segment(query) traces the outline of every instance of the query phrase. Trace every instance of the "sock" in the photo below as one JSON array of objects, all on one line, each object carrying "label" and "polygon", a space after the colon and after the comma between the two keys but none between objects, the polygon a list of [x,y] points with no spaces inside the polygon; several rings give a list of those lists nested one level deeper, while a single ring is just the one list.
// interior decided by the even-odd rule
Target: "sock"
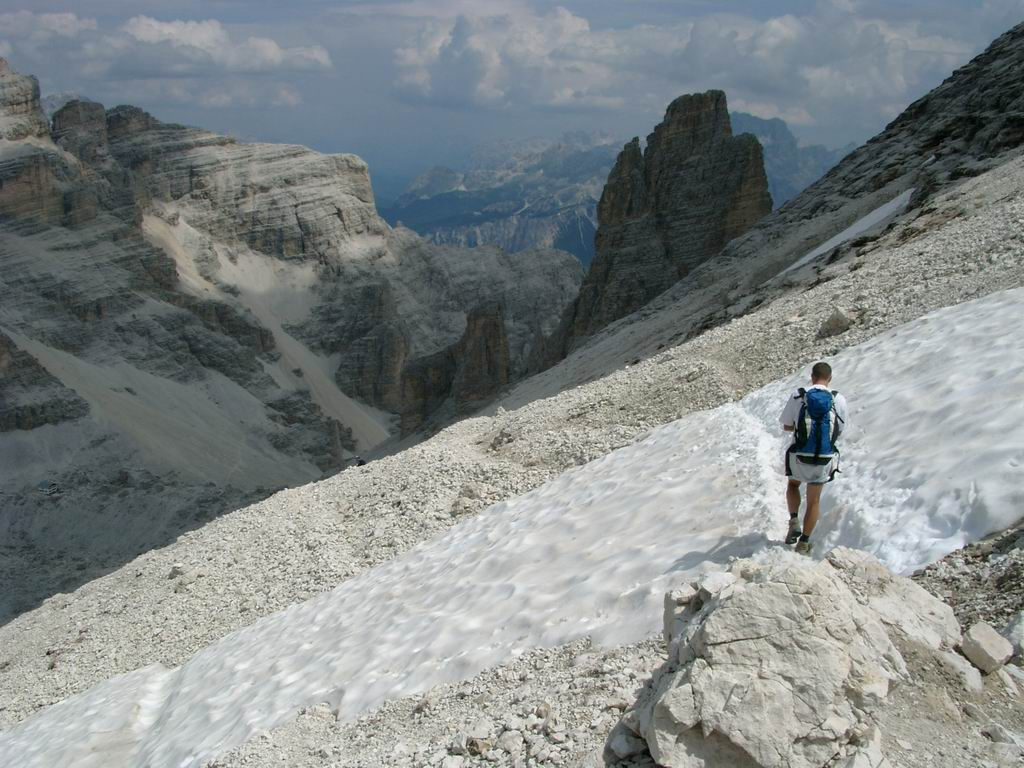
[{"label": "sock", "polygon": [[809,541],[809,536],[805,534],[801,533],[799,540],[801,542],[805,542]]}]

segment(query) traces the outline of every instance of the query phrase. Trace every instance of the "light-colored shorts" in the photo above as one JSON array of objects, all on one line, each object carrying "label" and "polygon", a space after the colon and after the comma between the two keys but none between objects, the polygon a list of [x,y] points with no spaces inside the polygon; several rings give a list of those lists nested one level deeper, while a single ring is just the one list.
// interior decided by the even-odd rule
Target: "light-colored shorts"
[{"label": "light-colored shorts", "polygon": [[803,462],[793,453],[787,451],[785,458],[786,464],[786,473],[788,478],[810,485],[820,485],[830,482],[838,465],[838,457],[834,455],[828,464],[816,464]]}]

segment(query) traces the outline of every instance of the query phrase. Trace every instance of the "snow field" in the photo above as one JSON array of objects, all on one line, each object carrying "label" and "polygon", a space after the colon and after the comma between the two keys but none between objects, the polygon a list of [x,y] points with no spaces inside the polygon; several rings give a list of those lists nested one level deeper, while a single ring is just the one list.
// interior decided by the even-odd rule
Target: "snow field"
[{"label": "snow field", "polygon": [[[785,400],[805,379],[802,373],[769,385],[739,402],[691,415],[653,431],[641,441],[580,467],[525,495],[499,504],[442,535],[319,596],[227,636],[172,672],[155,665],[111,680],[41,712],[0,737],[0,763],[24,766],[195,765],[289,719],[301,707],[326,701],[346,720],[383,702],[468,676],[532,647],[564,643],[588,635],[606,645],[633,642],[657,630],[663,590],[688,574],[764,549],[785,525],[781,460],[785,442],[776,420]],[[1024,302],[1024,288],[933,313],[840,354],[832,362],[852,410],[841,479],[825,493],[816,552],[841,544],[871,550],[895,570],[906,571],[936,559],[961,545],[1012,523],[1020,508],[1024,451],[1024,406],[1017,395],[1024,384],[1024,340],[1015,328]]]}]

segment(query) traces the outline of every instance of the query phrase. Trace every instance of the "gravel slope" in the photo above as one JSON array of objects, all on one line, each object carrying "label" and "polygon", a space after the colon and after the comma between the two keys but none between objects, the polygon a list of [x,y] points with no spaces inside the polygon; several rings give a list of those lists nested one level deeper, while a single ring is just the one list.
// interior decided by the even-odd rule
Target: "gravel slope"
[{"label": "gravel slope", "polygon": [[[227,516],[66,595],[57,596],[0,629],[0,727],[7,727],[38,709],[111,676],[157,661],[174,666],[213,640],[276,610],[325,590],[447,528],[455,518],[535,487],[565,470],[634,441],[653,426],[725,402],[784,375],[819,356],[829,354],[935,309],[1024,283],[1024,161],[1017,159],[938,198],[929,213],[893,227],[884,237],[830,265],[806,267],[782,297],[697,338],[588,384],[518,408],[460,422],[408,451],[342,473],[326,481],[285,492]],[[631,345],[671,327],[670,310],[618,326],[613,338],[617,355],[627,355]],[[833,307],[845,307],[853,326],[839,335],[818,339],[823,319]],[[529,400],[530,382],[509,400]]]}]

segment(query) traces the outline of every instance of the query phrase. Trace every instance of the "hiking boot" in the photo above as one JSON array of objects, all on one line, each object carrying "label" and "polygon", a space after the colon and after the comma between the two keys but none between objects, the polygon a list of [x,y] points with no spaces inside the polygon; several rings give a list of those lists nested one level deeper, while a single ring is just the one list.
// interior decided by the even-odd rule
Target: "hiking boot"
[{"label": "hiking boot", "polygon": [[802,529],[798,522],[798,518],[793,517],[790,521],[790,525],[788,533],[785,539],[785,544],[791,545],[797,542],[802,533]]},{"label": "hiking boot", "polygon": [[806,555],[810,555],[812,545],[809,540],[805,540],[801,541],[798,541],[795,547],[795,552]]}]

